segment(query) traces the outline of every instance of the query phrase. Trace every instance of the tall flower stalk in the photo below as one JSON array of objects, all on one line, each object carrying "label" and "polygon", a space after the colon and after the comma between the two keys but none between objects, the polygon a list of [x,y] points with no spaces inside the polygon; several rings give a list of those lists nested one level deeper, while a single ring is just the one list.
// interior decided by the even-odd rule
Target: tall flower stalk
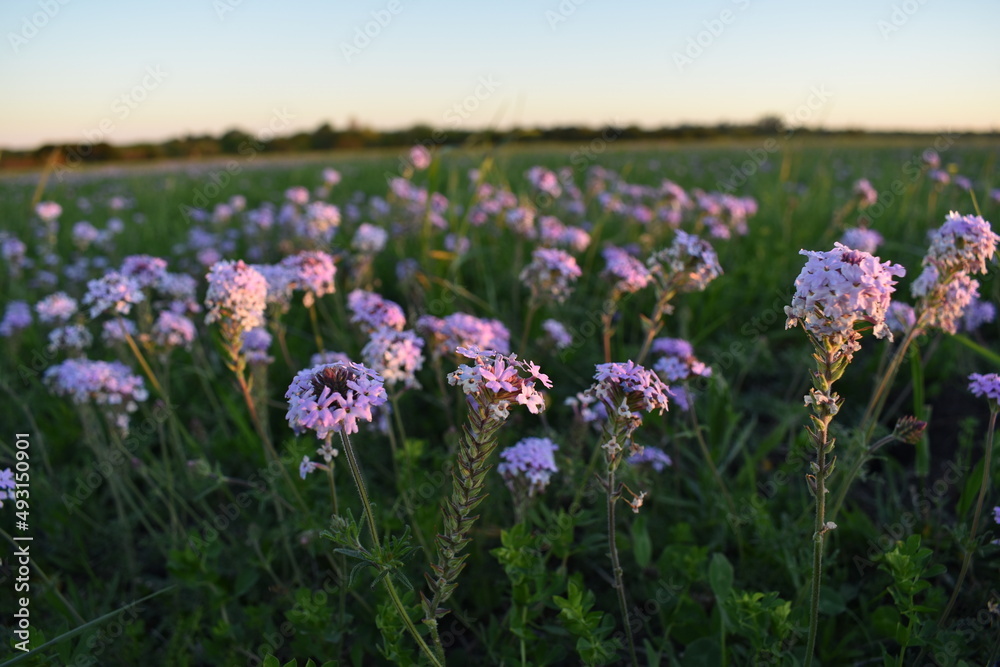
[{"label": "tall flower stalk", "polygon": [[587,398],[595,398],[604,405],[608,418],[604,425],[602,446],[607,464],[602,484],[606,489],[609,553],[631,662],[634,667],[638,665],[623,578],[623,574],[616,543],[616,505],[626,492],[632,497],[627,503],[637,513],[645,497],[645,492],[636,493],[616,480],[616,473],[623,460],[627,458],[623,453],[627,448],[629,454],[639,454],[643,449],[633,439],[634,432],[642,423],[642,413],[657,410],[661,413],[668,408],[668,388],[654,372],[629,361],[625,363],[609,363],[596,365],[595,382],[585,393]]},{"label": "tall flower stalk", "polygon": [[437,560],[427,577],[431,596],[422,595],[425,624],[429,626],[438,658],[444,662],[444,649],[438,631],[438,620],[448,612],[443,606],[454,592],[468,554],[461,553],[471,540],[470,531],[478,516],[472,513],[486,496],[485,483],[492,455],[497,446],[497,434],[509,416],[509,408],[513,403],[524,405],[535,415],[544,410],[544,399],[535,386],[536,381],[550,389],[551,383],[536,364],[494,351],[460,347],[456,352],[475,361],[470,365],[463,364],[448,376],[449,383],[463,388],[468,408],[468,423],[464,426],[453,476],[453,492],[442,508],[443,526],[436,540]]},{"label": "tall flower stalk", "polygon": [[816,369],[812,374],[812,388],[803,401],[812,409],[812,428],[807,428],[816,457],[810,464],[810,472],[806,477],[809,489],[815,500],[815,515],[813,536],[813,569],[811,583],[810,626],[806,657],[807,667],[812,663],[818,631],[823,552],[826,536],[837,525],[826,519],[827,483],[835,468],[836,458],[831,456],[836,441],[829,436],[829,426],[844,402],[833,390],[833,385],[843,374],[860,345],[861,332],[854,327],[858,322],[869,323],[876,338],[893,338],[885,320],[895,282],[892,278],[905,275],[904,267],[884,262],[868,253],[836,243],[834,249],[828,252],[800,251],[809,258],[795,282],[796,290],[790,306],[786,306],[786,329],[801,324],[813,346]]}]

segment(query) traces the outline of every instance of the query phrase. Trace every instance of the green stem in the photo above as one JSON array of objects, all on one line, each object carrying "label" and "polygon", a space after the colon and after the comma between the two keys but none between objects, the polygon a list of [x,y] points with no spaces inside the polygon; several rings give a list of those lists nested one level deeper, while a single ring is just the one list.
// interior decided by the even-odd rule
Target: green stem
[{"label": "green stem", "polygon": [[938,627],[943,627],[954,606],[968,572],[975,549],[975,540],[985,496],[988,489],[991,473],[991,459],[995,429],[998,411],[993,408],[989,421],[986,447],[983,464],[983,471],[982,480],[969,537],[969,544],[966,550],[961,569],[950,599],[938,623]]},{"label": "green stem", "polygon": [[[381,551],[379,536],[372,507],[370,503],[360,468],[350,441],[346,433],[340,431],[342,441],[350,470],[358,491],[376,552]],[[409,631],[421,649],[433,665],[443,667],[443,663],[424,641],[408,614],[392,582],[391,576],[387,576],[382,578],[393,605]]]},{"label": "green stem", "polygon": [[320,333],[315,303],[311,303],[308,309],[318,353],[319,351],[321,353],[325,352],[323,341]]},{"label": "green stem", "polygon": [[618,499],[618,495],[615,489],[615,474],[614,465],[610,464],[607,479],[607,505],[609,548],[615,582],[615,586],[620,606],[632,667],[638,667],[633,635],[630,623],[627,603],[623,579],[623,571],[620,564],[616,541],[615,505]]},{"label": "green stem", "polygon": [[810,625],[806,656],[805,667],[809,667],[812,663],[818,631],[820,594],[822,577],[822,566],[825,528],[825,500],[826,488],[825,481],[827,428],[825,427],[819,432],[818,462],[819,470],[816,475],[816,509],[813,540],[813,560],[812,587],[810,607]]}]

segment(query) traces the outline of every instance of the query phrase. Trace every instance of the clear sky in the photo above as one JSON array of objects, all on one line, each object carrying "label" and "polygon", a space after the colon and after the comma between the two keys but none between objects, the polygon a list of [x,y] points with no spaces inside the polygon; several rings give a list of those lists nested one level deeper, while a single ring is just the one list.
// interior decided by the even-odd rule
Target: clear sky
[{"label": "clear sky", "polygon": [[711,0],[704,2],[624,0],[507,0],[503,2],[444,0],[1,0],[0,5],[0,146],[23,148],[46,142],[81,142],[93,137],[118,144],[239,128],[252,132],[311,130],[324,121],[343,128],[350,120],[383,130],[422,122],[438,127],[499,127],[566,124],[636,123],[648,127],[680,123],[749,122],[769,113],[812,126],[918,129],[1000,130],[1000,2],[985,0],[844,0],[824,3],[787,0]]}]

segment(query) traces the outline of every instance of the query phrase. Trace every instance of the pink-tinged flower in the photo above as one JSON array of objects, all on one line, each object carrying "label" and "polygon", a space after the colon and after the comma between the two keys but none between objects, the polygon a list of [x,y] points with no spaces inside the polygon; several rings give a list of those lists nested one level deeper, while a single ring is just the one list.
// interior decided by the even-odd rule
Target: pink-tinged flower
[{"label": "pink-tinged flower", "polygon": [[434,342],[434,350],[437,354],[446,355],[454,353],[460,347],[488,349],[497,351],[502,354],[510,353],[510,332],[500,321],[483,319],[464,313],[454,313],[443,318],[423,316],[417,320],[417,330]]},{"label": "pink-tinged flower", "polygon": [[160,277],[159,282],[155,285],[155,290],[172,301],[192,302],[196,301],[197,283],[196,279],[189,275],[176,273],[165,272]]},{"label": "pink-tinged flower", "polygon": [[148,394],[141,377],[132,374],[127,366],[119,362],[94,361],[86,359],[70,359],[46,370],[44,374],[45,382],[55,394],[68,397],[76,404],[85,404],[92,402],[104,410],[105,415],[114,421],[124,434],[128,432],[128,414],[138,410],[138,403],[147,400]]},{"label": "pink-tinged flower", "polygon": [[992,303],[975,298],[965,308],[960,326],[961,330],[968,332],[974,331],[984,324],[989,323],[994,321],[996,317],[996,307]]},{"label": "pink-tinged flower", "polygon": [[931,244],[927,255],[924,260],[924,265],[933,264],[941,271],[959,270],[974,274],[979,273],[986,273],[986,261],[993,257],[1000,236],[993,232],[989,223],[980,216],[962,216],[956,212],[950,212],[942,226],[930,234]]},{"label": "pink-tinged flower", "polygon": [[897,301],[892,301],[886,315],[886,323],[890,330],[894,334],[905,334],[916,322],[916,315],[913,307],[903,302]]},{"label": "pink-tinged flower", "polygon": [[182,347],[189,350],[197,333],[194,323],[188,317],[169,311],[161,311],[153,325],[151,333],[153,342],[158,346],[165,348],[173,348]]},{"label": "pink-tinged flower", "polygon": [[35,310],[38,315],[39,321],[44,324],[63,324],[69,321],[78,311],[78,305],[77,301],[65,293],[60,291],[50,295],[38,302],[35,306]]},{"label": "pink-tinged flower", "polygon": [[871,323],[876,337],[892,339],[892,334],[885,322],[885,316],[896,281],[892,278],[905,276],[905,270],[901,265],[884,262],[868,253],[836,243],[834,249],[828,252],[800,251],[809,258],[795,282],[796,290],[791,305],[785,307],[787,329],[800,323],[815,340],[825,340],[849,360],[859,348],[860,333],[854,330],[855,323],[862,320]]},{"label": "pink-tinged flower", "polygon": [[296,269],[282,264],[264,265],[255,264],[251,266],[265,278],[267,284],[266,303],[275,306],[282,311],[287,311],[290,306],[293,292],[298,279],[298,273]]},{"label": "pink-tinged flower", "polygon": [[93,342],[93,337],[89,331],[83,325],[77,324],[70,324],[55,328],[49,334],[49,349],[53,351],[60,350],[64,350],[73,353],[77,353],[91,346]]},{"label": "pink-tinged flower", "polygon": [[703,291],[710,282],[722,274],[722,270],[715,252],[710,244],[695,235],[678,230],[671,246],[652,255],[647,263],[652,273],[660,283],[662,289],[670,289],[685,292]]},{"label": "pink-tinged flower", "polygon": [[307,293],[303,301],[307,307],[311,305],[315,299],[335,292],[335,283],[336,267],[332,258],[329,254],[322,251],[304,251],[295,255],[287,257],[282,260],[281,265],[294,273],[294,287]]},{"label": "pink-tinged flower", "polygon": [[563,350],[571,346],[573,342],[572,336],[562,323],[553,319],[547,319],[542,324],[542,328],[546,333],[547,337],[557,350]]},{"label": "pink-tinged flower", "polygon": [[415,375],[423,366],[424,358],[422,351],[424,341],[412,331],[399,331],[392,328],[385,327],[371,333],[370,339],[361,352],[363,362],[382,376],[389,388],[401,383],[406,388],[420,387]]},{"label": "pink-tinged flower", "polygon": [[940,167],[940,158],[937,152],[932,149],[926,149],[922,154],[922,161],[928,168],[936,169]]},{"label": "pink-tinged flower", "polygon": [[210,324],[220,320],[224,325],[233,329],[232,333],[234,338],[243,332],[265,323],[264,312],[266,306],[267,282],[260,273],[247,265],[242,260],[217,262],[206,276],[209,284],[205,300],[207,308],[206,323]]},{"label": "pink-tinged flower", "polygon": [[134,322],[128,319],[122,318],[117,318],[104,321],[102,325],[101,339],[107,344],[126,343],[128,335],[134,338],[137,334],[137,328]]},{"label": "pink-tinged flower", "polygon": [[35,208],[36,215],[45,222],[50,222],[59,218],[62,213],[62,207],[58,203],[50,201],[44,201],[37,204]]},{"label": "pink-tinged flower", "polygon": [[159,284],[167,272],[167,261],[161,258],[144,255],[135,255],[124,258],[121,271],[122,275],[133,278],[141,288],[150,287]]},{"label": "pink-tinged flower", "polygon": [[532,254],[533,260],[521,271],[520,280],[530,288],[533,299],[546,300],[551,300],[557,303],[563,303],[572,291],[572,284],[583,274],[574,258],[564,251],[556,249],[538,248]]},{"label": "pink-tinged flower", "polygon": [[1000,375],[993,373],[985,375],[974,373],[969,376],[969,390],[975,396],[984,396],[994,403],[1000,400]]},{"label": "pink-tinged flower", "polygon": [[554,198],[557,198],[563,193],[557,175],[552,171],[540,166],[534,166],[527,171],[526,175],[527,179],[532,186],[538,190]]},{"label": "pink-tinged flower", "polygon": [[319,464],[310,460],[308,456],[304,456],[299,466],[299,470],[300,478],[304,480],[306,479],[307,475],[316,470]]},{"label": "pink-tinged flower", "polygon": [[555,461],[555,452],[560,448],[549,438],[528,437],[521,440],[516,444],[501,451],[500,456],[501,462],[497,467],[497,471],[503,478],[508,488],[515,494],[523,492],[529,499],[545,491],[553,474],[559,471]]},{"label": "pink-tinged flower", "polygon": [[850,248],[873,254],[884,240],[881,234],[876,231],[864,227],[860,228],[850,228],[845,231],[841,239],[841,243]]},{"label": "pink-tinged flower", "polygon": [[242,351],[249,363],[266,364],[271,364],[274,360],[268,353],[272,340],[272,335],[263,327],[257,327],[243,333],[242,338]]},{"label": "pink-tinged flower", "polygon": [[372,409],[385,403],[387,399],[381,376],[361,364],[351,363],[335,363],[302,370],[295,376],[285,396],[289,403],[286,418],[296,435],[312,430],[318,439],[325,440],[329,435],[339,432],[349,435],[358,432],[357,420],[372,421]]},{"label": "pink-tinged flower", "polygon": [[950,279],[942,283],[943,277],[933,264],[928,264],[911,286],[912,293],[923,301],[924,311],[924,325],[940,329],[951,334],[955,334],[967,307],[979,296],[978,290],[979,282],[961,271],[950,274]]},{"label": "pink-tinged flower", "polygon": [[295,205],[300,206],[305,206],[309,201],[309,193],[308,189],[302,186],[295,186],[285,190],[285,196],[286,200]]},{"label": "pink-tinged flower", "polygon": [[652,279],[650,271],[637,259],[624,250],[614,246],[608,246],[603,250],[602,254],[606,262],[606,267],[603,273],[605,277],[615,281],[614,286],[615,291],[622,294],[633,293],[646,287]]},{"label": "pink-tinged flower", "polygon": [[535,210],[527,206],[520,206],[507,211],[504,217],[505,224],[516,234],[527,239],[534,239],[537,235],[535,228]]},{"label": "pink-tinged flower", "polygon": [[658,447],[646,445],[639,453],[631,455],[626,461],[629,465],[647,465],[653,468],[654,471],[658,473],[663,471],[665,467],[672,466],[672,461],[671,457]]},{"label": "pink-tinged flower", "polygon": [[858,201],[858,209],[864,209],[876,204],[878,197],[878,193],[867,179],[860,179],[854,184],[853,193]]},{"label": "pink-tinged flower", "polygon": [[8,302],[5,309],[3,318],[0,322],[0,336],[5,337],[11,337],[16,333],[29,327],[32,323],[31,309],[26,302],[18,300]]},{"label": "pink-tinged flower", "polygon": [[104,313],[109,311],[113,314],[128,315],[133,305],[142,302],[145,298],[141,287],[137,281],[133,278],[125,276],[116,271],[111,271],[101,278],[89,281],[87,291],[83,299],[83,304],[90,306],[90,318],[95,318]]},{"label": "pink-tinged flower", "polygon": [[654,340],[651,350],[655,354],[662,355],[653,366],[656,371],[666,382],[678,382],[687,380],[693,377],[712,377],[712,369],[695,357],[691,344],[687,340],[671,338],[662,338]]},{"label": "pink-tinged flower", "polygon": [[509,415],[509,408],[512,403],[525,405],[533,415],[545,410],[544,398],[535,387],[536,381],[548,388],[552,386],[548,376],[541,373],[539,368],[532,363],[519,360],[515,355],[508,356],[493,350],[482,350],[477,347],[468,348],[460,347],[457,351],[460,355],[475,360],[474,366],[463,364],[448,376],[449,385],[461,387],[473,409],[479,411],[486,411],[484,417],[503,422]]},{"label": "pink-tinged flower", "polygon": [[340,173],[338,170],[331,168],[327,168],[322,171],[323,182],[329,186],[334,186],[340,183],[342,178]]},{"label": "pink-tinged flower", "polygon": [[375,254],[379,252],[384,248],[388,238],[388,233],[385,229],[369,223],[362,223],[356,231],[351,244],[353,249],[357,252],[364,254]]},{"label": "pink-tinged flower", "polygon": [[310,366],[328,365],[338,363],[351,364],[351,359],[347,354],[340,352],[328,351],[312,354],[310,360]]},{"label": "pink-tinged flower", "polygon": [[605,441],[602,445],[611,464],[616,467],[621,463],[620,452],[628,445],[631,455],[641,451],[641,447],[631,438],[642,422],[642,412],[667,411],[669,389],[654,372],[629,361],[624,363],[606,363],[596,365],[595,383],[584,393],[603,402],[608,419],[605,428]]},{"label": "pink-tinged flower", "polygon": [[360,327],[365,333],[369,334],[381,328],[388,328],[401,331],[405,328],[406,320],[404,311],[400,306],[391,300],[385,299],[376,293],[360,289],[355,289],[348,296],[347,305],[352,314],[350,321]]},{"label": "pink-tinged flower", "polygon": [[970,191],[972,188],[972,181],[968,177],[961,175],[956,175],[953,181],[954,185],[965,191]]},{"label": "pink-tinged flower", "polygon": [[431,163],[431,155],[429,150],[423,145],[414,145],[409,152],[409,160],[415,170],[421,171],[427,169]]},{"label": "pink-tinged flower", "polygon": [[933,169],[928,172],[929,179],[936,184],[942,186],[951,182],[951,178],[948,172],[938,169]]},{"label": "pink-tinged flower", "polygon": [[101,234],[99,230],[90,223],[86,221],[81,221],[74,224],[71,231],[71,237],[75,246],[82,251],[86,250],[91,244],[97,241],[101,238]]}]

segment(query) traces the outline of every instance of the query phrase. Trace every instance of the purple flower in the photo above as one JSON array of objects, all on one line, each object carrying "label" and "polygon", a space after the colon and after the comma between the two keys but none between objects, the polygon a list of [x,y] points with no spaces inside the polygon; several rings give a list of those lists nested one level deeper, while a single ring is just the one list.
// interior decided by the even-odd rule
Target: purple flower
[{"label": "purple flower", "polygon": [[164,259],[147,255],[135,255],[124,258],[121,271],[122,275],[133,278],[141,288],[150,287],[159,284],[163,277],[167,272],[167,263]]},{"label": "purple flower", "polygon": [[375,254],[381,251],[384,247],[388,239],[388,232],[384,229],[369,223],[362,223],[356,231],[352,241],[352,248],[357,252],[365,254]]},{"label": "purple flower", "polygon": [[3,318],[0,322],[0,336],[5,337],[9,337],[18,332],[30,326],[32,322],[31,309],[25,301],[15,300],[9,302],[5,309]]},{"label": "purple flower", "polygon": [[668,388],[655,373],[631,361],[623,363],[613,363],[597,364],[594,377],[596,381],[584,394],[601,400],[609,417],[605,429],[606,440],[602,446],[613,466],[617,467],[621,460],[619,454],[626,444],[633,455],[641,449],[631,437],[642,423],[642,412],[663,411],[668,409]]},{"label": "purple flower", "polygon": [[1000,400],[1000,375],[993,373],[984,375],[974,373],[969,376],[970,383],[969,388],[970,392],[976,396],[984,396],[994,403]]},{"label": "purple flower", "polygon": [[155,344],[161,347],[168,348],[183,347],[189,350],[196,335],[195,325],[188,317],[168,311],[162,311],[158,316],[152,328],[152,339]]},{"label": "purple flower", "polygon": [[272,335],[263,327],[257,327],[243,333],[242,340],[242,350],[246,357],[249,363],[268,364],[273,362],[274,358],[268,355],[267,353],[272,341]]},{"label": "purple flower", "polygon": [[68,397],[76,404],[94,403],[104,409],[106,415],[112,418],[123,432],[127,432],[128,423],[126,414],[134,412],[138,409],[138,403],[146,400],[148,395],[141,377],[132,374],[127,366],[119,362],[94,361],[86,359],[70,359],[46,370],[43,378],[55,394]]},{"label": "purple flower", "polygon": [[421,171],[426,169],[430,166],[431,160],[430,151],[424,146],[419,144],[412,147],[409,152],[409,160],[415,170]]},{"label": "purple flower", "polygon": [[557,350],[563,350],[571,346],[573,342],[572,336],[562,323],[554,319],[547,319],[542,324],[542,328],[546,333],[548,338]]},{"label": "purple flower", "polygon": [[308,456],[304,456],[299,466],[299,472],[301,479],[305,480],[308,474],[316,470],[318,466],[318,464],[310,460]]},{"label": "purple flower", "polygon": [[332,168],[325,168],[322,172],[322,177],[325,184],[331,186],[339,184],[341,180],[341,176],[340,172]]},{"label": "purple flower", "polygon": [[510,351],[510,335],[508,330],[499,320],[486,320],[463,313],[454,313],[442,319],[431,316],[422,316],[417,322],[417,329],[423,334],[433,340],[436,353],[445,355],[454,353],[458,348],[477,348],[495,350],[504,355]]},{"label": "purple flower", "polygon": [[930,234],[931,244],[927,255],[924,260],[924,265],[933,264],[941,271],[958,270],[970,273],[986,273],[986,261],[993,257],[1000,236],[993,232],[989,223],[980,216],[962,216],[956,212],[950,212],[942,226]]},{"label": "purple flower", "polygon": [[552,171],[540,166],[534,166],[527,171],[526,176],[530,184],[540,191],[549,195],[554,198],[558,198],[562,194],[562,190],[557,175]]},{"label": "purple flower", "polygon": [[267,282],[261,274],[245,264],[241,259],[237,261],[222,261],[213,265],[207,276],[209,285],[205,300],[208,311],[205,322],[210,324],[216,321],[222,321],[226,327],[232,327],[234,336],[253,328],[264,324],[264,312],[266,304]]},{"label": "purple flower", "polygon": [[294,204],[300,206],[305,206],[309,200],[309,193],[308,189],[302,186],[295,186],[285,190],[285,199]]},{"label": "purple flower", "polygon": [[35,306],[39,321],[44,324],[64,324],[78,312],[78,305],[77,301],[65,293],[60,291],[50,295],[38,302]]},{"label": "purple flower", "polygon": [[662,472],[666,466],[672,466],[672,458],[661,449],[657,447],[648,445],[643,447],[641,451],[630,456],[626,461],[629,465],[641,465],[646,464],[653,468],[655,472]]},{"label": "purple flower", "polygon": [[101,338],[106,344],[121,343],[127,342],[127,334],[134,337],[137,333],[137,329],[135,323],[128,319],[120,318],[105,321],[102,324],[102,331]]},{"label": "purple flower", "polygon": [[858,200],[858,208],[862,209],[867,208],[875,204],[878,198],[878,193],[867,179],[860,179],[854,184],[853,193]]},{"label": "purple flower", "polygon": [[53,221],[60,217],[62,213],[62,207],[58,203],[50,201],[43,202],[39,202],[35,208],[36,215],[44,221],[49,222]]},{"label": "purple flower", "polygon": [[913,307],[903,302],[892,301],[886,315],[886,324],[893,333],[904,334],[913,327],[916,321],[916,315]]},{"label": "purple flower", "polygon": [[[491,418],[502,421],[509,416],[508,409],[512,402],[527,406],[530,413],[536,414],[544,410],[545,404],[542,395],[535,389],[535,380],[548,388],[552,386],[548,376],[541,373],[539,367],[531,362],[517,359],[516,355],[507,356],[496,351],[461,347],[456,351],[462,356],[476,360],[473,366],[463,364],[448,376],[449,385],[461,387],[469,403],[475,408],[486,406]],[[528,377],[522,377],[519,373],[525,373]]]},{"label": "purple flower", "polygon": [[339,362],[314,367],[300,371],[293,380],[284,397],[290,402],[286,417],[295,434],[300,434],[308,430],[314,431],[318,439],[324,440],[333,433],[340,432],[349,435],[358,431],[357,420],[372,421],[372,409],[385,403],[387,399],[381,376],[360,364]]},{"label": "purple flower", "polygon": [[864,227],[860,228],[850,228],[845,231],[841,239],[841,243],[850,248],[873,254],[884,240],[881,234],[873,230]]},{"label": "purple flower", "polygon": [[132,305],[143,301],[145,296],[139,283],[133,278],[124,275],[116,271],[111,271],[101,278],[89,281],[87,291],[83,299],[83,304],[90,306],[90,318],[95,318],[104,313],[110,311],[114,314],[127,315],[131,311]]},{"label": "purple flower", "polygon": [[836,348],[850,360],[859,348],[860,333],[854,330],[854,324],[859,321],[871,322],[876,338],[893,337],[885,321],[885,316],[896,281],[892,278],[905,276],[905,270],[901,265],[884,262],[868,253],[836,243],[834,249],[828,252],[800,251],[809,258],[795,282],[796,290],[791,306],[785,306],[787,329],[802,323],[806,331],[817,340],[825,340]]},{"label": "purple flower", "polygon": [[550,481],[552,474],[558,472],[554,454],[559,448],[551,439],[530,437],[521,440],[516,444],[501,451],[500,455],[501,463],[497,466],[497,470],[510,490],[516,493],[521,489],[525,489],[527,497],[531,498],[544,491]]},{"label": "purple flower", "polygon": [[614,246],[608,246],[603,250],[602,254],[606,262],[606,267],[603,273],[606,277],[615,281],[614,290],[619,293],[625,294],[635,292],[647,286],[652,278],[649,270],[638,260],[622,249]]},{"label": "purple flower", "polygon": [[422,368],[424,361],[422,349],[425,342],[412,331],[399,331],[386,326],[371,333],[370,339],[361,352],[363,362],[381,375],[390,388],[401,382],[405,388],[420,387],[414,374]]},{"label": "purple flower", "polygon": [[4,469],[0,469],[0,508],[3,508],[3,501],[8,499],[13,500],[14,496],[13,489],[15,489],[15,480],[13,471],[9,468]]},{"label": "purple flower", "polygon": [[329,364],[339,363],[350,364],[351,362],[350,358],[347,354],[340,352],[335,352],[328,351],[313,354],[310,359],[310,366],[331,365]]},{"label": "purple flower", "polygon": [[694,356],[693,347],[690,343],[683,339],[665,338],[655,339],[651,349],[652,353],[663,355],[654,365],[656,372],[667,382],[679,382],[698,376],[707,378],[712,376],[712,369]]},{"label": "purple flower", "polygon": [[993,303],[974,298],[965,309],[962,317],[961,330],[969,332],[974,331],[984,324],[989,323],[994,321],[996,317],[996,308]]},{"label": "purple flower", "polygon": [[1000,506],[997,506],[993,508],[994,513],[994,517],[995,523],[1000,524]]},{"label": "purple flower", "polygon": [[968,191],[972,189],[972,184],[971,180],[967,177],[962,175],[956,175],[953,181],[956,186],[963,190]]},{"label": "purple flower", "polygon": [[79,352],[91,346],[93,342],[93,338],[89,331],[82,325],[78,324],[71,324],[58,327],[52,330],[49,334],[49,350],[65,350],[71,352]]},{"label": "purple flower", "polygon": [[293,272],[293,286],[307,293],[304,302],[307,307],[311,305],[314,299],[334,292],[336,268],[332,257],[327,253],[320,251],[304,251],[295,255],[287,257],[282,260],[281,265]]},{"label": "purple flower", "polygon": [[522,271],[519,279],[530,288],[533,299],[550,299],[558,303],[563,303],[572,291],[572,285],[583,273],[572,256],[562,250],[545,248],[537,248],[532,255],[533,259]]},{"label": "purple flower", "polygon": [[657,277],[663,289],[673,289],[682,292],[692,292],[703,291],[710,282],[722,274],[722,270],[715,252],[709,243],[692,234],[678,230],[671,246],[652,255],[647,263],[653,275]]},{"label": "purple flower", "polygon": [[351,322],[358,325],[365,333],[371,333],[382,328],[389,328],[400,331],[404,328],[406,323],[404,311],[399,305],[392,301],[385,299],[376,293],[360,289],[355,289],[348,296],[347,305],[352,314]]},{"label": "purple flower", "polygon": [[937,152],[929,148],[922,152],[922,161],[927,166],[934,169],[940,167],[940,158]]},{"label": "purple flower", "polygon": [[966,308],[979,296],[978,290],[979,282],[961,271],[951,274],[951,278],[942,284],[942,275],[933,264],[928,264],[911,286],[912,293],[925,302],[925,324],[929,327],[935,327],[952,334],[956,333]]},{"label": "purple flower", "polygon": [[81,221],[74,224],[71,233],[72,239],[77,248],[82,251],[87,249],[93,243],[101,238],[101,234],[99,230],[90,223],[85,221]]}]

